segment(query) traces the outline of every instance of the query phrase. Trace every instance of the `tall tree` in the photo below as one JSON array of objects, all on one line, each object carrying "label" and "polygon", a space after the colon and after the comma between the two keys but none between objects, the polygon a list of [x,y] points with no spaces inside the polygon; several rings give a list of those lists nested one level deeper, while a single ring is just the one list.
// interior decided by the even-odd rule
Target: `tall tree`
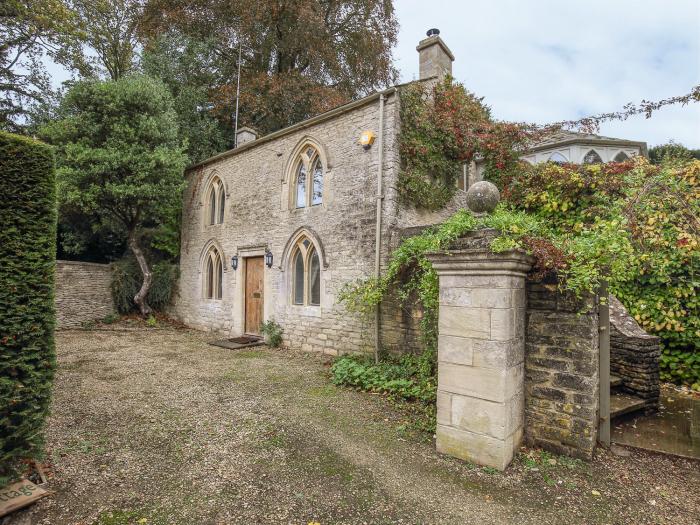
[{"label": "tall tree", "polygon": [[0,129],[18,132],[22,130],[34,108],[46,101],[47,95],[51,93],[51,85],[42,60],[46,55],[60,63],[73,60],[74,44],[79,34],[76,15],[60,0],[3,0],[0,4]]},{"label": "tall tree", "polygon": [[175,109],[177,113],[181,136],[186,143],[189,163],[195,163],[233,146],[233,133],[231,127],[226,125],[228,121],[216,118],[210,97],[218,82],[217,57],[210,39],[196,40],[176,32],[169,32],[161,35],[146,49],[141,58],[141,66],[145,74],[163,81],[169,88],[173,96]]},{"label": "tall tree", "polygon": [[397,73],[392,63],[392,47],[396,44],[397,24],[391,0],[240,0],[234,3],[227,0],[148,0],[141,29],[147,46],[163,32],[176,30],[198,41],[208,41],[217,59],[217,84],[212,90],[211,98],[222,120],[231,122],[235,96],[238,59],[240,49],[242,71],[241,122],[258,128],[264,132],[273,131],[370,92],[395,81]]},{"label": "tall tree", "polygon": [[177,118],[168,89],[160,82],[145,76],[130,75],[117,81],[81,81],[72,87],[64,98],[60,111],[63,117],[43,128],[43,136],[57,147],[59,205],[64,212],[77,211],[97,220],[95,227],[115,232],[125,237],[129,248],[138,262],[143,274],[142,286],[134,298],[143,316],[150,314],[151,308],[145,301],[153,279],[143,244],[145,235],[173,221],[171,215],[179,210],[186,157],[178,136]]},{"label": "tall tree", "polygon": [[136,69],[138,61],[139,42],[137,32],[143,12],[144,4],[142,0],[65,0],[66,4],[80,21],[82,29],[82,56],[71,64],[73,69],[85,77],[106,77],[116,81]]}]

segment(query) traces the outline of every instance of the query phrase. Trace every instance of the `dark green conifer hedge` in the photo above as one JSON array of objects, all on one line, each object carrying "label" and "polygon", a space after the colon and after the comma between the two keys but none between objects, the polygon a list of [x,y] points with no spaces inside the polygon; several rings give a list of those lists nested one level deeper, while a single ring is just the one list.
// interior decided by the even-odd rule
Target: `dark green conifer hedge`
[{"label": "dark green conifer hedge", "polygon": [[53,151],[48,145],[29,138],[0,132],[0,480],[12,474],[20,459],[40,457],[43,447],[43,426],[49,407],[55,363],[54,331],[55,323],[54,300],[54,280],[56,249],[56,187]]}]

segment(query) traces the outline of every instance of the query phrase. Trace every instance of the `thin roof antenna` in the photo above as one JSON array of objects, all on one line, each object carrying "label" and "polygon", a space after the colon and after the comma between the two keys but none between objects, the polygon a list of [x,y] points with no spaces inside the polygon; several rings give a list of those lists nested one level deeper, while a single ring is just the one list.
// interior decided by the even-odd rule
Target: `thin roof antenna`
[{"label": "thin roof antenna", "polygon": [[235,114],[234,140],[234,148],[237,147],[237,141],[238,137],[237,135],[238,125],[239,109],[240,87],[241,62],[242,48],[242,38],[239,42],[239,48],[237,68],[237,89],[236,93]]}]

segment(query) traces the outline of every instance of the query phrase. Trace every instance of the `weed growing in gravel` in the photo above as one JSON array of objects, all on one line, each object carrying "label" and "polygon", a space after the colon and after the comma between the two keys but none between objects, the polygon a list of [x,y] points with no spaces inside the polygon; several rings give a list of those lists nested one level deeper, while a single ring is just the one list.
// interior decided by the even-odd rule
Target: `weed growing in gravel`
[{"label": "weed growing in gravel", "polygon": [[234,358],[247,359],[264,357],[264,352],[257,350],[244,350],[240,351],[234,352],[230,355]]},{"label": "weed growing in gravel", "polygon": [[112,324],[120,320],[120,315],[116,313],[113,313],[108,315],[102,319],[102,323],[107,325]]},{"label": "weed growing in gravel", "polygon": [[332,385],[325,385],[323,386],[316,386],[309,389],[308,392],[311,396],[316,397],[328,398],[333,397],[338,394],[338,389]]},{"label": "weed growing in gravel", "polygon": [[117,510],[115,511],[107,511],[100,514],[95,525],[140,525],[144,524],[153,525],[163,525],[168,522],[165,518],[157,516],[153,516],[153,514],[143,511],[125,511]]},{"label": "weed growing in gravel", "polygon": [[55,455],[59,456],[63,456],[75,454],[92,455],[104,455],[107,451],[106,445],[107,443],[107,438],[102,438],[96,441],[77,439],[73,441],[66,446],[55,450]]}]

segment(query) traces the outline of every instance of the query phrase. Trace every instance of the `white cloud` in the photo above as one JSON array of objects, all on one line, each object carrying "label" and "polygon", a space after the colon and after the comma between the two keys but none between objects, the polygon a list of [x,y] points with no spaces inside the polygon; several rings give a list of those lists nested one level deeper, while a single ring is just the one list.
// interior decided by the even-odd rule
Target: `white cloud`
[{"label": "white cloud", "polygon": [[[485,97],[496,118],[544,123],[621,109],[625,103],[660,99],[687,93],[695,85],[700,84],[700,3],[696,0],[589,0],[585,3],[554,0],[430,1],[394,0],[401,29],[395,55],[404,81],[416,78],[418,71],[416,45],[430,27],[437,27],[456,58],[453,68],[454,76],[477,94]],[[673,139],[692,147],[700,147],[700,102],[685,107],[661,110],[648,120],[641,116],[623,122],[602,125],[601,134],[646,141],[652,146]]]}]

